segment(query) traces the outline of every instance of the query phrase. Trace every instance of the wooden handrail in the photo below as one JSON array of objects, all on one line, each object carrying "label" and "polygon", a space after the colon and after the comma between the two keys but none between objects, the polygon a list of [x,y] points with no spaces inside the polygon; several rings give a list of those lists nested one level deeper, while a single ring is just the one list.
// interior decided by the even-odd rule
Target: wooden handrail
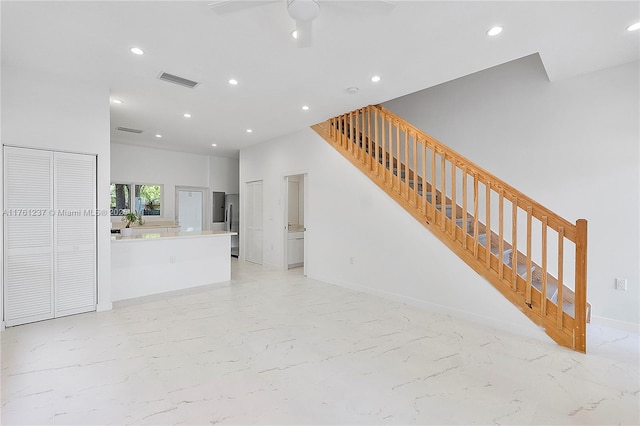
[{"label": "wooden handrail", "polygon": [[[471,161],[379,105],[363,107],[312,127],[350,161],[365,173],[470,266],[487,279],[506,297],[546,331],[558,343],[582,352],[586,351],[586,325],[591,311],[586,299],[586,256],[587,220],[581,219],[574,225]],[[575,262],[574,291],[565,285],[564,254],[565,238],[575,244]],[[557,279],[548,270],[548,228],[557,232],[558,246]],[[541,266],[533,260],[533,239],[541,243]],[[540,222],[542,232],[538,235],[533,233],[533,219]],[[511,203],[510,215],[504,217],[505,199]],[[519,227],[518,215],[520,211],[527,217]],[[497,213],[493,213],[492,202],[497,197]],[[497,224],[492,225],[491,214],[498,215]],[[468,177],[472,179],[471,201]],[[526,227],[526,235],[518,236]],[[484,210],[480,209],[481,202],[485,204]],[[480,184],[486,189],[480,192]]]},{"label": "wooden handrail", "polygon": [[[466,166],[468,172],[472,175],[477,173],[483,181],[490,180],[495,191],[502,189],[506,198],[512,200],[518,198],[518,207],[525,209],[527,205],[531,205],[533,216],[540,220],[546,215],[549,219],[549,226],[553,229],[557,231],[560,226],[564,226],[565,237],[574,242],[576,234],[575,225],[564,219],[559,215],[553,212],[519,191],[515,188],[479,166],[434,138],[406,122],[406,128],[419,134],[438,151],[444,152],[446,156],[456,162],[459,167]],[[395,121],[404,121],[399,116],[379,105],[374,105],[373,108],[379,109],[383,114],[391,118]]]}]

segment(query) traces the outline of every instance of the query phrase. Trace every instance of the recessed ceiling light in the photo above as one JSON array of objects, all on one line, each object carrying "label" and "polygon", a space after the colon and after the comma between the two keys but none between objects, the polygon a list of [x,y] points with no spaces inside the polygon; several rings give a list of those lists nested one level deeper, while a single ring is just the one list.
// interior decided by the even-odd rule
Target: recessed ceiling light
[{"label": "recessed ceiling light", "polygon": [[640,29],[640,22],[638,22],[633,24],[628,27],[627,26],[627,31],[635,31]]},{"label": "recessed ceiling light", "polygon": [[355,94],[358,93],[359,89],[356,87],[350,87],[346,89],[347,93],[351,94]]},{"label": "recessed ceiling light", "polygon": [[217,144],[214,143],[210,145],[213,147],[217,147]]},{"label": "recessed ceiling light", "polygon": [[191,114],[187,113],[185,113],[182,115],[186,118],[191,118]]},{"label": "recessed ceiling light", "polygon": [[158,138],[162,138],[162,135],[160,134],[156,134],[155,137]]},{"label": "recessed ceiling light", "polygon": [[302,105],[302,110],[309,110],[309,106],[305,105],[303,107]]},{"label": "recessed ceiling light", "polygon": [[291,36],[295,39],[297,39],[297,30],[295,30],[291,32]]},{"label": "recessed ceiling light", "polygon": [[141,49],[137,47],[133,47],[129,50],[133,53],[137,55],[143,55],[144,53],[145,52]]},{"label": "recessed ceiling light", "polygon": [[493,27],[487,31],[487,34],[490,36],[495,36],[499,34],[503,31],[503,28],[499,26],[495,26]]},{"label": "recessed ceiling light", "polygon": [[381,77],[377,75],[375,75],[371,77],[371,81],[374,82],[379,82],[381,79]]},{"label": "recessed ceiling light", "polygon": [[123,102],[122,100],[116,99],[112,99],[111,102],[117,104],[122,104]]},{"label": "recessed ceiling light", "polygon": [[239,82],[235,79],[231,79],[227,82],[232,85],[237,85],[238,83]]},{"label": "recessed ceiling light", "polygon": [[251,129],[247,129],[246,131],[247,133],[251,133],[254,131]]}]

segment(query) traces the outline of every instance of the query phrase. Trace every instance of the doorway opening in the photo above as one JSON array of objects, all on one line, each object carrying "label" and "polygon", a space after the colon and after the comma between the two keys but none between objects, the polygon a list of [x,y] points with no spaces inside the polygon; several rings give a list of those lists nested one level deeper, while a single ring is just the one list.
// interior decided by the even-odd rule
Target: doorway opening
[{"label": "doorway opening", "polygon": [[303,174],[285,176],[286,183],[285,190],[286,194],[285,223],[285,250],[286,268],[289,269],[303,267],[305,263],[305,175]]}]

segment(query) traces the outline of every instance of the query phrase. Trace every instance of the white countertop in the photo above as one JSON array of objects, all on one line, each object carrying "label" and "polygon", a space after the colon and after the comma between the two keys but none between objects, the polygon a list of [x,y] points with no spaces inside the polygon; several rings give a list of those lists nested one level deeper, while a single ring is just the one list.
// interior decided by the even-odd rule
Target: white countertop
[{"label": "white countertop", "polygon": [[[145,221],[143,225],[136,224],[132,224],[131,228],[140,229],[166,228],[179,228],[179,225],[177,225],[172,221]],[[111,229],[121,229],[125,227],[125,222],[112,222]]]},{"label": "white countertop", "polygon": [[196,232],[178,232],[156,233],[148,233],[140,235],[136,235],[129,237],[124,237],[120,235],[114,234],[111,237],[111,241],[120,243],[121,242],[144,241],[172,239],[212,237],[216,237],[237,235],[237,232],[215,231],[198,231]]}]

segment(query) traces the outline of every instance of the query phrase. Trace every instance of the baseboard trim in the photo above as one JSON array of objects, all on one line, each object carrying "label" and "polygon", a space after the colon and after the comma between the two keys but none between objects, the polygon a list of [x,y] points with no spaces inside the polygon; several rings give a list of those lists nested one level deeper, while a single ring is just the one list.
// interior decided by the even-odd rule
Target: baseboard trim
[{"label": "baseboard trim", "polygon": [[113,303],[111,302],[107,302],[109,303],[98,303],[96,307],[96,312],[108,311],[113,309]]},{"label": "baseboard trim", "polygon": [[592,315],[590,324],[596,326],[600,326],[614,328],[620,330],[637,333],[640,333],[640,324],[637,324],[603,317]]}]

